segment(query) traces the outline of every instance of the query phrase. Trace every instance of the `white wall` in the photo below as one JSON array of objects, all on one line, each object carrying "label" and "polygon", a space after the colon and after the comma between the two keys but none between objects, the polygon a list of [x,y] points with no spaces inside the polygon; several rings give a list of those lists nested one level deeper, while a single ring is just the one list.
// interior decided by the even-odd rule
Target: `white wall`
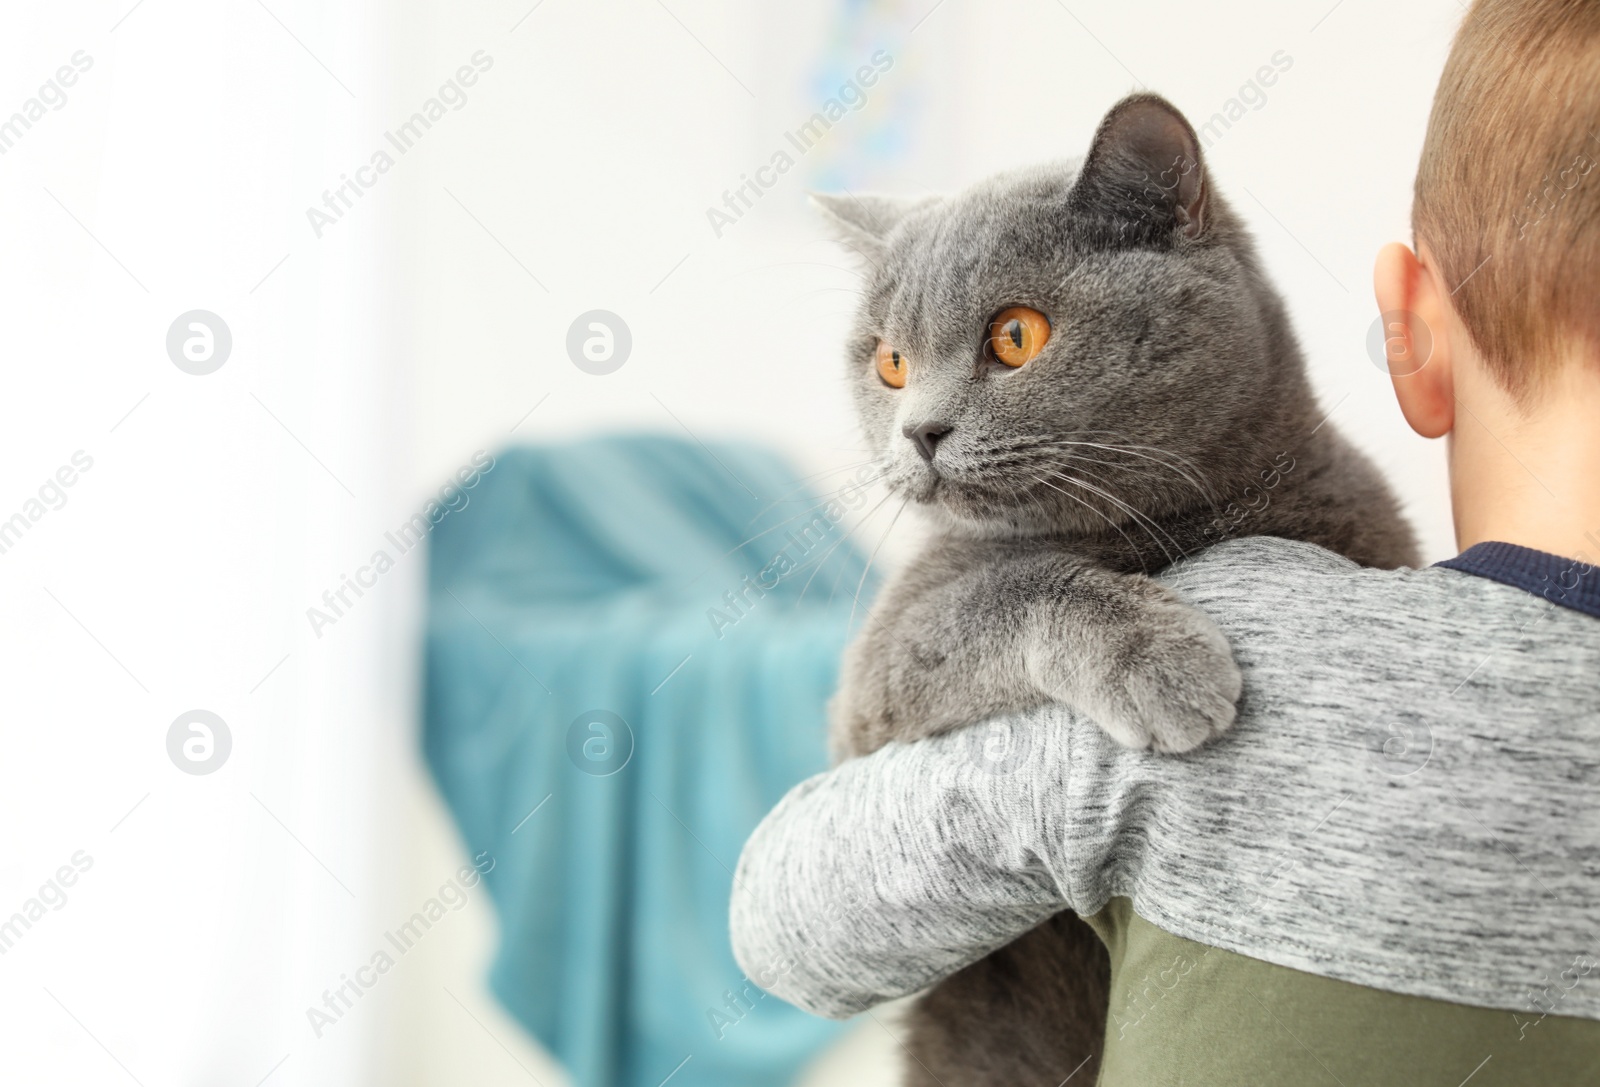
[{"label": "white wall", "polygon": [[[12,5],[0,17],[0,117],[42,92],[75,53],[92,62],[0,158],[6,395],[0,402],[0,506],[9,518],[80,448],[93,466],[0,557],[0,652],[9,702],[0,772],[0,919],[23,913],[80,850],[91,866],[5,950],[0,986],[6,1082],[80,1084],[130,1075],[146,1083],[256,1082],[286,1058],[277,1083],[359,1083],[371,1064],[367,1031],[353,1025],[312,1040],[303,1009],[363,956],[385,910],[386,796],[376,783],[407,751],[408,684],[393,682],[417,569],[400,571],[327,639],[315,638],[303,614],[406,501],[387,453],[396,439],[377,298],[384,293],[377,224],[352,225],[339,245],[315,245],[296,205],[336,174],[347,148],[371,132],[371,104],[386,93],[378,51],[338,45],[371,41],[383,31],[372,7],[355,1],[320,10],[278,7],[367,99],[343,91],[269,11],[256,4]],[[186,374],[167,356],[166,331],[180,313],[208,309],[230,326],[233,350],[214,374]],[[182,772],[167,753],[168,726],[195,707],[218,714],[233,739],[229,758],[207,776]]]}]

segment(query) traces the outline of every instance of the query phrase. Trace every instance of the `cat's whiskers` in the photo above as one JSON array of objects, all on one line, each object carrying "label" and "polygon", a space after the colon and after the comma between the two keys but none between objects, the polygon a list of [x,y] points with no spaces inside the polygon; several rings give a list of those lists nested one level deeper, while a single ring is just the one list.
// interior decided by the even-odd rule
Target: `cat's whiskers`
[{"label": "cat's whiskers", "polygon": [[[835,597],[846,568],[841,563],[839,572],[835,574],[835,579],[830,589],[829,597],[826,602],[830,606]],[[887,538],[888,530],[893,528],[892,522],[885,531],[884,536],[880,538],[878,547]],[[866,518],[863,518],[861,522],[858,524],[857,529],[864,527]],[[894,491],[891,491],[885,500],[893,495]],[[873,513],[875,513],[878,507],[874,507]],[[904,509],[906,503],[903,503],[901,508]],[[896,517],[898,517],[898,513],[897,511]],[[870,567],[870,559],[869,561],[869,569]],[[880,501],[880,507],[882,504]]]},{"label": "cat's whiskers", "polygon": [[[1214,506],[1217,498],[1204,473],[1192,460],[1172,451],[1152,446],[1136,444],[1110,445],[1066,439],[1054,439],[1049,444],[1094,448],[1141,458],[1169,468],[1187,480]],[[1126,437],[1110,431],[1088,431],[1079,433],[1098,433]],[[1149,453],[1157,453],[1170,461],[1147,455]]]},{"label": "cat's whiskers", "polygon": [[[796,600],[796,608],[802,603],[812,581],[838,548],[850,538],[854,530],[841,531],[840,537],[815,564]],[[856,529],[863,527],[879,509],[893,497],[893,492],[887,492],[858,522]]]},{"label": "cat's whiskers", "polygon": [[[1069,454],[1056,454],[1070,459],[1066,461],[1053,459],[1043,462],[1053,468],[1067,470],[1087,477],[1108,491],[1117,490],[1115,483],[1084,467],[1082,461],[1107,471],[1119,473],[1139,470],[1127,465],[1114,465],[1092,458]],[[1171,508],[1190,494],[1186,488],[1173,489],[1170,476],[1150,476],[1146,473],[1140,472],[1148,479],[1154,479],[1162,485],[1157,489],[1152,485],[1146,505],[1137,511],[1149,522],[1160,527],[1161,523],[1156,516],[1144,511],[1153,508]],[[1171,534],[1163,528],[1162,532],[1181,552],[1185,551]]]},{"label": "cat's whiskers", "polygon": [[1036,477],[1036,481],[1078,503],[1103,520],[1115,531],[1124,538],[1132,552],[1137,557],[1144,572],[1148,574],[1148,567],[1143,558],[1142,549],[1136,546],[1124,530],[1108,517],[1105,513],[1083,499],[1066,491],[1042,478]]},{"label": "cat's whiskers", "polygon": [[[999,452],[988,453],[986,460],[989,465],[998,467],[1021,466],[1032,468],[1069,469],[1087,476],[1108,489],[1114,486],[1111,482],[1083,465],[1087,464],[1108,472],[1133,472],[1150,479],[1165,480],[1170,478],[1136,465],[1116,464],[1104,459],[1079,453],[1066,452],[1052,448],[1062,443],[1052,440],[1017,440],[1001,447]],[[1040,448],[1048,448],[1054,451],[1043,459],[1037,455]],[[1174,467],[1155,460],[1158,466],[1168,468]],[[1135,514],[1137,520],[1138,512],[1126,507]],[[1103,492],[1108,499],[1114,496]]]},{"label": "cat's whiskers", "polygon": [[[1046,505],[1042,497],[1032,493],[1025,487],[1008,485],[1008,490],[1012,491],[1026,506],[1036,509],[1039,515],[1039,523],[1046,526],[1054,526],[1058,518],[1058,514]],[[1036,482],[1044,482],[1035,477]]]},{"label": "cat's whiskers", "polygon": [[1169,470],[1195,489],[1208,502],[1213,500],[1214,492],[1205,476],[1188,459],[1157,447],[1110,445],[1099,443],[1076,441],[1064,443],[1071,447],[1094,449],[1140,459]]},{"label": "cat's whiskers", "polygon": [[860,602],[859,597],[877,554],[910,501],[908,495],[890,520],[870,554],[855,591],[852,595],[853,600],[850,614],[847,620],[846,632],[849,633],[853,626],[854,615]]},{"label": "cat's whiskers", "polygon": [[[799,512],[776,523],[746,539],[719,557],[717,561],[719,562],[729,557],[758,540],[799,520],[813,514],[834,500],[830,497],[823,497],[820,501]],[[849,484],[829,494],[836,495],[853,486],[866,486],[884,477],[880,474],[859,483]]]},{"label": "cat's whiskers", "polygon": [[1109,440],[1120,439],[1113,444],[1049,435],[1037,435],[1020,438],[1013,444],[1022,447],[1074,445],[1099,449],[1134,456],[1141,454],[1158,454],[1158,457],[1145,456],[1140,459],[1154,460],[1166,466],[1178,465],[1186,468],[1202,478],[1204,474],[1191,459],[1166,448],[1144,444],[1129,440],[1130,436],[1118,431],[1092,430],[1079,429],[1068,433],[1079,435],[1103,435]]},{"label": "cat's whiskers", "polygon": [[1163,553],[1169,563],[1176,560],[1157,534],[1166,535],[1168,539],[1178,550],[1181,555],[1186,553],[1182,547],[1156,523],[1116,496],[1094,485],[1059,471],[1052,473],[1053,477],[1075,485],[1102,497],[1130,516],[1138,526],[1144,530]]},{"label": "cat's whiskers", "polygon": [[[1060,467],[1069,467],[1077,471],[1082,471],[1101,482],[1106,483],[1101,477],[1076,465],[1087,464],[1109,471],[1136,473],[1146,479],[1155,480],[1164,485],[1170,481],[1170,477],[1136,465],[1116,464],[1106,460],[1083,454],[1067,453],[1057,451],[1045,462]],[[1028,461],[1037,461],[1039,458],[1029,457]],[[1073,463],[1060,463],[1062,461]]]},{"label": "cat's whiskers", "polygon": [[[1104,452],[1145,461],[1176,476],[1181,481],[1194,489],[1214,509],[1216,505],[1215,493],[1193,462],[1179,454],[1153,446],[1133,444],[1115,445],[1050,437],[1046,435],[1025,435],[997,445],[990,455],[992,460],[1005,463],[1002,459],[1008,454],[1015,458],[1030,459],[1041,449],[1059,450],[1067,448],[1097,449]],[[1151,475],[1150,470],[1131,464],[1116,463],[1100,458],[1076,455],[1107,470],[1136,471],[1150,478],[1158,478],[1159,474]],[[1118,434],[1110,431],[1077,431],[1073,433]]]},{"label": "cat's whiskers", "polygon": [[[875,464],[878,459],[874,456],[867,459],[825,469],[799,478],[795,486],[780,495],[748,520],[745,527],[748,527],[767,513],[776,508],[791,496],[805,490],[808,481]],[[848,488],[852,484],[848,484],[827,495],[837,494]],[[826,498],[826,495],[818,497]]]},{"label": "cat's whiskers", "polygon": [[1086,476],[1104,488],[1112,488],[1114,484],[1095,472],[1082,466],[1086,463],[1105,470],[1125,470],[1123,466],[1112,465],[1093,458],[1069,455],[1062,459],[1052,458],[1041,463],[1051,468],[1069,470]]}]

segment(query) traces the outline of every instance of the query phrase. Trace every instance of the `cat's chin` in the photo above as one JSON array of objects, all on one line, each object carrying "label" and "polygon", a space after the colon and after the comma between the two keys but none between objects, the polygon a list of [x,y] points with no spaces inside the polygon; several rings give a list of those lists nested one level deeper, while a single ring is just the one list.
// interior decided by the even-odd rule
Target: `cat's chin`
[{"label": "cat's chin", "polygon": [[937,472],[924,467],[908,472],[902,469],[893,473],[888,482],[888,488],[891,492],[908,500],[918,506],[935,507],[941,504],[949,494],[950,480]]},{"label": "cat's chin", "polygon": [[891,488],[918,507],[936,524],[965,536],[989,538],[1008,538],[1059,535],[1063,527],[1060,518],[1035,501],[1019,503],[1015,491],[985,483],[983,479],[924,469],[911,478],[898,481]]},{"label": "cat's chin", "polygon": [[918,487],[906,487],[901,490],[926,513],[931,521],[962,536],[997,539],[1059,535],[1062,527],[1055,519],[1041,519],[1038,505],[1018,506],[1010,494],[1005,494],[946,476],[941,476],[932,480],[919,482]]},{"label": "cat's chin", "polygon": [[928,522],[943,535],[970,540],[1018,540],[1060,536],[1060,531],[1054,526],[1039,524],[1017,511],[987,510],[980,513],[969,510],[955,510],[941,504],[926,507]]},{"label": "cat's chin", "polygon": [[948,481],[936,474],[929,473],[906,487],[906,492],[913,502],[926,506],[937,506],[942,503],[941,495],[948,495],[950,490]]}]

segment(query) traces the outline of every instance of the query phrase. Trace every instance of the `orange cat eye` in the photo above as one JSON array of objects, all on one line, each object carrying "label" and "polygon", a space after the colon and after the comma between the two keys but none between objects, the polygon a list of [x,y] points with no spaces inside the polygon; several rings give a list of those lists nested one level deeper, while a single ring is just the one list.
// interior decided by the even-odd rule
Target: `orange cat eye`
[{"label": "orange cat eye", "polygon": [[1004,310],[995,317],[989,328],[989,343],[995,358],[1002,363],[1013,368],[1020,367],[1035,358],[1042,350],[1051,335],[1050,321],[1042,313],[1029,307],[1013,306]]},{"label": "orange cat eye", "polygon": [[907,360],[905,355],[881,340],[876,348],[876,369],[883,382],[893,388],[904,388],[907,378]]}]

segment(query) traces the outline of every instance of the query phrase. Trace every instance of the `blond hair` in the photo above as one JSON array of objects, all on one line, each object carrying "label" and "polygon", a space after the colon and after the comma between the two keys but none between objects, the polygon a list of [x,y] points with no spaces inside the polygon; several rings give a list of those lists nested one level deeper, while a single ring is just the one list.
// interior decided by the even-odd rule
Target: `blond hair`
[{"label": "blond hair", "polygon": [[1487,365],[1507,389],[1524,400],[1573,341],[1600,347],[1600,167],[1600,0],[1476,0],[1458,31],[1435,96],[1414,189],[1413,230],[1434,256],[1460,318]]}]

